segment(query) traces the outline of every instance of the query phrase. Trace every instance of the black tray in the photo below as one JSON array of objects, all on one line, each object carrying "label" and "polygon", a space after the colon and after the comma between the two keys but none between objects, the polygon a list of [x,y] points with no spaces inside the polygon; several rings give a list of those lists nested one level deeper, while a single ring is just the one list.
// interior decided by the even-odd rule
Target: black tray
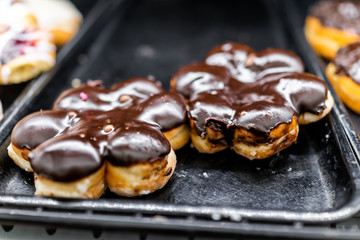
[{"label": "black tray", "polygon": [[[134,229],[180,230],[234,234],[238,233],[312,237],[326,236],[330,237],[345,236],[349,239],[356,239],[357,234],[334,231],[329,223],[349,218],[360,210],[360,169],[357,159],[357,152],[351,148],[357,145],[347,132],[352,130],[351,125],[343,127],[342,118],[347,119],[336,96],[336,104],[330,116],[314,124],[300,127],[300,133],[297,142],[272,158],[260,161],[250,161],[228,151],[212,155],[199,154],[188,145],[177,153],[178,163],[174,176],[164,188],[148,196],[133,198],[122,198],[108,192],[98,200],[51,199],[33,196],[34,189],[32,175],[22,171],[8,158],[6,148],[9,143],[9,134],[16,121],[31,112],[49,108],[60,92],[71,87],[72,79],[79,78],[84,82],[88,79],[102,79],[106,86],[131,77],[151,75],[162,82],[164,87],[168,89],[170,76],[181,66],[194,61],[200,61],[211,47],[225,41],[236,41],[248,44],[258,51],[270,46],[293,50],[304,59],[308,71],[316,73],[307,57],[308,53],[290,33],[280,12],[283,3],[272,1],[236,1],[145,0],[131,2],[130,6],[116,2],[121,6],[106,24],[95,24],[89,34],[97,35],[96,39],[79,35],[77,44],[73,45],[67,57],[39,88],[34,87],[33,92],[22,97],[17,112],[8,114],[0,126],[0,205],[0,218],[9,221],[29,221],[47,224],[93,227],[118,227]],[[98,9],[107,5],[107,1],[102,1]],[[111,14],[96,14],[99,18]],[[84,61],[77,62],[80,55]],[[313,228],[315,223],[320,228]]]}]

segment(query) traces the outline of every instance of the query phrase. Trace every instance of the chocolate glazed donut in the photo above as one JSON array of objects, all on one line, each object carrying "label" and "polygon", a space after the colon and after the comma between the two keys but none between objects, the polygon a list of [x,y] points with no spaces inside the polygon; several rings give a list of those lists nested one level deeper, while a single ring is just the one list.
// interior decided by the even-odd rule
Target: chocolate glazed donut
[{"label": "chocolate glazed donut", "polygon": [[338,50],[347,45],[356,42],[360,40],[360,2],[352,0],[332,0],[328,1],[318,1],[311,7],[308,15],[306,18],[304,29],[305,35],[309,43],[313,48],[315,52],[329,60],[333,60]]},{"label": "chocolate glazed donut", "polygon": [[[52,110],[34,113],[26,117],[17,124],[13,131],[9,148],[9,154],[19,166],[29,171],[33,170],[35,174],[36,195],[64,197],[81,197],[96,198],[100,196],[107,185],[111,191],[123,196],[135,196],[150,193],[164,186],[172,175],[176,164],[176,157],[171,147],[171,140],[175,139],[175,150],[187,143],[188,132],[185,126],[186,116],[185,100],[180,94],[173,92],[164,92],[159,83],[146,79],[131,79],[115,85],[110,89],[105,89],[97,82],[91,82],[78,88],[65,91],[56,101]],[[163,133],[169,134],[170,143]]]},{"label": "chocolate glazed donut", "polygon": [[236,43],[226,43],[216,47],[210,51],[204,62],[190,64],[181,68],[174,74],[171,84],[172,88],[181,93],[187,98],[191,131],[190,135],[194,146],[199,152],[208,153],[214,153],[225,149],[230,146],[239,154],[249,159],[261,159],[269,157],[289,146],[296,140],[298,133],[298,124],[306,124],[321,119],[330,111],[333,105],[333,99],[324,81],[311,74],[303,73],[303,65],[301,61],[295,54],[279,49],[269,49],[256,53],[248,46]]},{"label": "chocolate glazed donut", "polygon": [[328,64],[326,70],[326,74],[331,83],[339,96],[344,103],[352,110],[360,115],[360,42],[355,42],[357,43],[350,44],[342,48],[338,51],[334,60]]}]

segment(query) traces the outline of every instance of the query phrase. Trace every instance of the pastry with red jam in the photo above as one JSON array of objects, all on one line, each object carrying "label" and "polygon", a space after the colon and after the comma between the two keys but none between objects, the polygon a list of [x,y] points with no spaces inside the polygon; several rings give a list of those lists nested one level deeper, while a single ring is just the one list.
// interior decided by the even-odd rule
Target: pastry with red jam
[{"label": "pastry with red jam", "polygon": [[52,41],[52,36],[48,32],[39,30],[34,16],[23,4],[16,1],[1,1],[0,4],[0,84],[5,85],[23,82],[29,80],[43,72],[47,71],[53,67],[55,63],[56,48]]}]

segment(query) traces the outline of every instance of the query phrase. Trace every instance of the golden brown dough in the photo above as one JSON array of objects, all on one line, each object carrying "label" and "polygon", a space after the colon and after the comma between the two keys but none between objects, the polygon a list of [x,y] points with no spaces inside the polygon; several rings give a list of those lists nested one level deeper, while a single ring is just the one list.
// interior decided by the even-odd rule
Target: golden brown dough
[{"label": "golden brown dough", "polygon": [[69,198],[98,198],[102,195],[106,188],[105,179],[105,163],[101,168],[94,173],[88,176],[78,180],[70,182],[61,182],[55,181],[41,177],[34,173],[34,181],[36,190],[35,195],[52,197]]},{"label": "golden brown dough", "polygon": [[181,147],[185,146],[189,139],[189,130],[186,124],[183,124],[179,126],[170,130],[163,132],[163,133],[170,143],[172,147],[173,150],[177,150],[183,148]]},{"label": "golden brown dough", "polygon": [[8,153],[15,163],[17,165],[22,169],[28,172],[33,172],[32,168],[28,159],[28,155],[30,151],[25,148],[23,149],[18,148],[11,143],[10,144],[8,147]]},{"label": "golden brown dough", "polygon": [[173,173],[175,169],[176,163],[176,156],[173,150],[163,159],[155,161],[156,162],[150,163],[150,162],[134,164],[130,166],[124,166],[126,167],[112,165],[109,161],[106,164],[106,181],[108,186],[111,191],[119,195],[123,196],[132,197],[140,195],[145,195],[153,192],[157,190],[162,188],[169,180]]},{"label": "golden brown dough", "polygon": [[360,35],[349,31],[345,31],[334,28],[323,26],[321,22],[316,18],[311,16],[307,16],[305,23],[305,28],[304,26],[305,35],[309,43],[313,48],[315,52],[327,59],[330,60],[334,59],[337,51],[342,47],[360,40]]},{"label": "golden brown dough", "polygon": [[360,114],[360,85],[353,81],[349,76],[339,74],[338,75],[336,66],[332,63],[333,62],[329,63],[326,69],[326,74],[332,85],[342,101],[352,110],[357,113]]}]

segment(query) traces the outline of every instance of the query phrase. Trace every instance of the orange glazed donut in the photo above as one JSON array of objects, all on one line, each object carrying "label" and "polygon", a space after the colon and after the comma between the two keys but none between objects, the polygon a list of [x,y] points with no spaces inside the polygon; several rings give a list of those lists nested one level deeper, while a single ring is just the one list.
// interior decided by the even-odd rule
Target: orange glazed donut
[{"label": "orange glazed donut", "polygon": [[334,59],[337,51],[342,47],[348,44],[354,43],[360,39],[360,2],[351,0],[341,1],[336,1],[333,0],[329,1],[319,1],[316,5],[312,6],[306,19],[304,29],[306,38],[315,51],[320,55],[330,60]]},{"label": "orange glazed donut", "polygon": [[334,61],[329,63],[326,69],[326,74],[332,85],[342,101],[351,109],[356,113],[360,114],[360,41],[346,46],[340,49],[337,53]]},{"label": "orange glazed donut", "polygon": [[333,99],[324,81],[311,74],[303,73],[303,66],[301,60],[293,53],[278,49],[269,49],[256,53],[248,46],[236,43],[225,43],[214,48],[207,56],[204,62],[189,64],[179,69],[173,76],[171,83],[173,89],[183,94],[187,99],[191,131],[190,134],[193,146],[201,153],[214,153],[230,147],[237,153],[249,159],[261,159],[269,157],[289,146],[297,139],[299,129],[298,124],[307,124],[323,118],[331,109],[333,105]]},{"label": "orange glazed donut", "polygon": [[61,94],[56,101],[52,110],[36,112],[22,119],[14,128],[8,150],[9,155],[17,165],[28,171],[34,171],[36,195],[72,198],[99,198],[107,186],[111,191],[119,195],[129,197],[148,194],[162,188],[168,181],[174,172],[176,164],[176,156],[172,148],[172,144],[176,149],[183,146],[188,141],[189,135],[185,126],[186,116],[186,109],[185,100],[180,94],[173,92],[165,92],[157,82],[151,80],[135,78],[115,85],[110,89],[103,88],[99,82],[90,82],[75,89],[68,90]]}]

